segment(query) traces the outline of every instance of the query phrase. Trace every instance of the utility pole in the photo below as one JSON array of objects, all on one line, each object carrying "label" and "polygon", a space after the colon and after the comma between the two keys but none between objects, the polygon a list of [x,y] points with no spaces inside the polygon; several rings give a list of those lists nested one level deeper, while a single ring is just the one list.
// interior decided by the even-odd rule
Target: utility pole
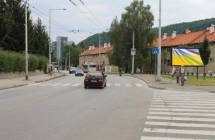
[{"label": "utility pole", "polygon": [[49,46],[49,67],[50,67],[52,62],[51,61],[52,57],[51,59],[51,48],[52,44],[51,33],[51,22],[52,18],[51,20],[52,14],[52,9],[49,9],[49,35],[50,39]]},{"label": "utility pole", "polygon": [[69,70],[71,66],[71,59],[70,50],[70,46],[69,49]]},{"label": "utility pole", "polygon": [[99,40],[99,71],[100,69],[100,64],[101,66],[100,62],[101,64],[100,58],[101,60],[100,56],[101,58],[101,52],[100,51],[101,47],[100,49],[101,44],[101,40],[99,39],[101,39],[100,34],[101,33],[98,34]]},{"label": "utility pole", "polygon": [[159,81],[161,80],[161,59],[162,55],[161,57],[162,53],[161,46],[162,45],[161,42],[162,44],[161,40],[162,42],[161,37],[162,31],[161,24],[162,20],[161,17],[162,19],[161,15],[162,17],[161,11],[162,13],[162,0],[159,0],[159,33],[158,37],[159,35],[158,41],[158,45],[159,51],[158,56],[157,60],[158,58],[157,63],[157,76],[156,80]]},{"label": "utility pole", "polygon": [[28,52],[28,13],[27,0],[26,0],[25,7],[25,79],[28,80],[29,79],[28,64],[29,55]]},{"label": "utility pole", "polygon": [[132,57],[132,72],[131,73],[133,76],[134,72],[134,63],[135,59],[134,61],[135,51],[134,53],[135,49],[135,42],[134,44],[135,40],[135,32],[133,30],[133,41],[132,54],[133,52]]},{"label": "utility pole", "polygon": [[63,11],[67,10],[64,8],[62,9],[49,9],[49,35],[50,39],[49,48],[49,68],[51,66],[52,62],[52,53],[51,55],[52,51],[52,47],[51,49],[52,45],[52,39],[51,38],[52,28],[51,24],[52,26],[52,11]]}]

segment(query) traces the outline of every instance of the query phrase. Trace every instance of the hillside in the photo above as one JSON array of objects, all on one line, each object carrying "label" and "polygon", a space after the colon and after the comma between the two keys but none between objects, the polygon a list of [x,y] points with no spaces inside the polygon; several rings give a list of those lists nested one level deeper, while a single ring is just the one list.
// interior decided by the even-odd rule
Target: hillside
[{"label": "hillside", "polygon": [[[192,32],[197,31],[203,30],[210,26],[211,24],[215,24],[215,18],[211,18],[211,19],[200,20],[191,22],[187,22],[175,24],[169,25],[162,28],[162,32],[165,33],[171,34],[173,30],[177,32],[177,34],[181,34],[184,33],[185,30],[189,28]],[[94,45],[98,46],[98,34],[94,34],[96,35],[91,36],[84,40],[79,43],[80,46],[84,48],[88,47],[89,46]],[[109,34],[106,32],[105,32],[101,34],[101,44],[107,43],[110,42]],[[157,32],[157,28],[152,29],[156,32]]]}]

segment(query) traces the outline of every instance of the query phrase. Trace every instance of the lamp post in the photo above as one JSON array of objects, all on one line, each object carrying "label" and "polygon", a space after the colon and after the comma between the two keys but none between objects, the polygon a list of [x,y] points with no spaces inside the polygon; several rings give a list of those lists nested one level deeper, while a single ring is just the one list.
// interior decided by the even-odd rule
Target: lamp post
[{"label": "lamp post", "polygon": [[49,66],[51,66],[52,62],[51,60],[52,58],[51,54],[52,50],[51,48],[52,44],[51,37],[52,25],[51,27],[52,23],[52,11],[63,11],[67,10],[64,8],[62,9],[49,9],[49,35],[50,39],[49,50]]},{"label": "lamp post", "polygon": [[162,41],[161,43],[162,40],[161,39],[162,29],[161,24],[162,20],[161,17],[162,13],[161,15],[162,9],[162,0],[159,0],[159,33],[158,37],[159,35],[158,41],[158,45],[159,51],[158,56],[157,60],[158,58],[157,63],[157,76],[156,80],[159,81],[161,80],[161,56],[162,58],[161,54],[162,56],[161,50],[162,52],[161,47],[162,43],[161,45]]},{"label": "lamp post", "polygon": [[28,9],[27,4],[28,0],[26,0],[25,5],[25,79],[28,80],[29,79],[28,64],[29,55],[28,52]]}]

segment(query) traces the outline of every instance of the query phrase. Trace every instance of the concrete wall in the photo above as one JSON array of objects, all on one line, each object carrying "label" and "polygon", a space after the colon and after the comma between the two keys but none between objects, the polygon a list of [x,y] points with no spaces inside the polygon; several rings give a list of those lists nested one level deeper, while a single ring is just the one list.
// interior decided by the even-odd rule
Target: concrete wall
[{"label": "concrete wall", "polygon": [[[22,78],[23,76],[23,80],[25,76],[25,72],[16,72],[14,73],[0,73],[0,79],[7,79],[18,78]],[[29,72],[30,77],[31,76],[34,76],[44,74],[44,72],[40,71],[37,71],[33,72]]]}]

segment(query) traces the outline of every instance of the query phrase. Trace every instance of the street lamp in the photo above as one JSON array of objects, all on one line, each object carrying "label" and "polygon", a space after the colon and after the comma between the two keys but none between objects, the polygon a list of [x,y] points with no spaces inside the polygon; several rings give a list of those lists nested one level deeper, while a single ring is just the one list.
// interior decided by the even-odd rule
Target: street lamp
[{"label": "street lamp", "polygon": [[29,56],[28,51],[28,0],[26,0],[25,3],[25,79],[28,80],[29,78],[28,65],[29,61],[28,63]]},{"label": "street lamp", "polygon": [[51,48],[52,44],[51,37],[51,29],[52,15],[52,11],[64,11],[67,9],[63,8],[61,9],[49,9],[49,35],[50,39],[49,50],[49,65],[50,67],[52,63],[51,60],[52,58],[51,53],[52,49]]},{"label": "street lamp", "polygon": [[161,24],[162,20],[161,17],[162,13],[161,15],[162,9],[162,2],[163,1],[159,0],[159,35],[157,36],[159,36],[158,40],[158,44],[159,52],[158,56],[157,60],[158,58],[157,63],[157,76],[156,80],[159,81],[161,80],[161,56],[162,58],[161,53],[162,55],[161,50],[162,52],[161,48],[162,42],[161,38],[162,30]]}]

